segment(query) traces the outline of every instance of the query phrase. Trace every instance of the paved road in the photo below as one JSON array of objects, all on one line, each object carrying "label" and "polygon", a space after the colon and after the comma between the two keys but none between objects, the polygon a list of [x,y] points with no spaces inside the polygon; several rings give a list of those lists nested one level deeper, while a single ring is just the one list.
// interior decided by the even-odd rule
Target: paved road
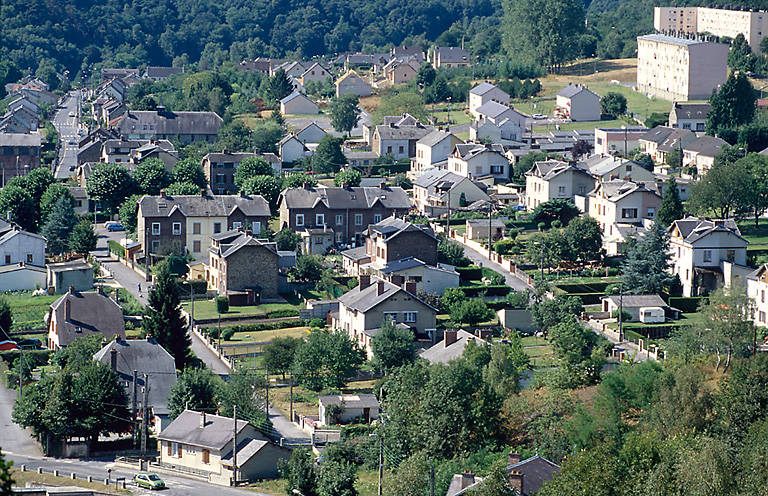
[{"label": "paved road", "polygon": [[[115,466],[113,460],[100,460],[56,459],[45,457],[34,457],[19,455],[14,453],[7,457],[16,465],[25,464],[31,471],[36,471],[37,467],[43,467],[47,473],[55,469],[60,471],[61,475],[67,476],[73,472],[81,476],[91,475],[94,479],[102,482],[106,477],[107,469],[112,469],[111,478],[125,477],[129,482],[138,471]],[[203,481],[175,476],[159,474],[169,487],[161,493],[167,496],[209,496],[213,494],[224,496],[246,495],[257,496],[271,496],[263,493],[221,486],[215,486]],[[145,495],[152,494],[151,491],[133,487],[135,494]]]},{"label": "paved road", "polygon": [[29,432],[22,428],[11,420],[11,416],[14,403],[17,396],[17,391],[8,389],[4,385],[0,384],[0,447],[4,453],[11,452],[29,456],[40,456],[41,452]]},{"label": "paved road", "polygon": [[497,263],[490,260],[468,246],[463,245],[465,256],[471,260],[475,265],[488,267],[505,276],[505,283],[513,289],[517,291],[528,289],[528,286],[520,279]]},{"label": "paved road", "polygon": [[59,160],[56,167],[55,176],[58,179],[65,179],[70,177],[72,173],[71,168],[77,165],[78,138],[78,120],[80,109],[80,91],[73,91],[68,94],[63,104],[63,108],[57,110],[53,120],[53,124],[59,134],[60,146]]}]

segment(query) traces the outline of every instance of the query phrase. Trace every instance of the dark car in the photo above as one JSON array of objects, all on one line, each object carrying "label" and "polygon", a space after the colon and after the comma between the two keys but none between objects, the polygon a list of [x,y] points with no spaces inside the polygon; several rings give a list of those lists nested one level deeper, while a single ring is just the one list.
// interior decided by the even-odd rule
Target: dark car
[{"label": "dark car", "polygon": [[107,226],[107,231],[123,231],[126,229],[125,228],[122,224],[118,223],[113,223]]}]

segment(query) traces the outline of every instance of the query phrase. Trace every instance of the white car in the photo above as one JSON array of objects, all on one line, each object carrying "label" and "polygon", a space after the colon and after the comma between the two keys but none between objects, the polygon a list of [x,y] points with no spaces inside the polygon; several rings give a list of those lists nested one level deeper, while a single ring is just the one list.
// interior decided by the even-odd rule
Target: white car
[{"label": "white car", "polygon": [[532,118],[537,120],[546,119],[547,116],[543,114],[534,114],[533,113]]}]

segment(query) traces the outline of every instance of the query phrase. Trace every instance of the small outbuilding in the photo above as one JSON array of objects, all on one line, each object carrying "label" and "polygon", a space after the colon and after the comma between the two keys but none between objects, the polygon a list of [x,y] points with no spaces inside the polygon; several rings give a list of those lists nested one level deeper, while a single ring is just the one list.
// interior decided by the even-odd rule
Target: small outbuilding
[{"label": "small outbuilding", "polygon": [[74,261],[58,263],[46,264],[47,274],[46,280],[47,286],[54,294],[62,294],[68,291],[69,287],[74,287],[75,291],[86,291],[93,288],[94,278],[94,268],[83,259]]},{"label": "small outbuilding", "polygon": [[321,425],[340,423],[349,423],[357,419],[362,419],[363,423],[367,423],[378,418],[380,411],[380,403],[374,394],[366,394],[342,395],[327,395],[318,397],[318,413]]},{"label": "small outbuilding", "polygon": [[283,115],[294,114],[319,114],[319,109],[316,103],[304,95],[298,92],[294,92],[280,101],[280,110]]},{"label": "small outbuilding", "polygon": [[630,316],[629,321],[641,321],[647,323],[658,323],[663,322],[667,318],[675,320],[679,319],[681,311],[672,307],[668,306],[660,296],[655,295],[613,295],[601,297],[602,312],[612,314],[622,308],[624,312]]}]

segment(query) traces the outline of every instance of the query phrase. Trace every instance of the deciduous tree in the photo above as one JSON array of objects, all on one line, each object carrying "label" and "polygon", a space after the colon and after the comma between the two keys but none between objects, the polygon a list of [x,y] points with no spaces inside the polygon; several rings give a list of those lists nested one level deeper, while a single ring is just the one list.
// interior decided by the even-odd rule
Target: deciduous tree
[{"label": "deciduous tree", "polygon": [[104,209],[112,215],[124,201],[128,197],[135,191],[135,184],[130,174],[126,168],[119,164],[113,163],[99,163],[94,166],[87,180],[86,189],[89,197],[100,201]]},{"label": "deciduous tree", "polygon": [[254,156],[243,159],[237,167],[234,176],[234,180],[235,186],[241,190],[247,179],[257,176],[274,176],[274,171],[271,165],[261,157]]},{"label": "deciduous tree", "polygon": [[96,249],[98,237],[93,229],[93,225],[88,220],[84,219],[78,222],[73,228],[69,238],[69,250],[74,253],[78,254],[85,257],[92,251]]},{"label": "deciduous tree", "polygon": [[201,367],[189,367],[184,369],[171,389],[168,398],[168,406],[171,418],[175,418],[186,409],[201,411],[213,413],[218,409],[217,398],[220,392],[221,380],[209,370]]},{"label": "deciduous tree", "polygon": [[313,391],[318,391],[324,388],[337,388],[343,386],[347,378],[354,374],[365,359],[365,352],[359,348],[356,343],[349,338],[346,333],[338,333],[321,330],[316,330],[309,334],[308,339],[297,348],[292,367],[293,373],[298,382]]},{"label": "deciduous tree", "polygon": [[415,346],[413,333],[408,329],[399,328],[389,319],[385,319],[378,334],[375,335],[371,343],[373,351],[373,364],[376,369],[382,372],[386,372],[410,362],[414,360]]},{"label": "deciduous tree", "polygon": [[358,105],[358,99],[357,95],[351,94],[345,94],[334,99],[329,106],[329,111],[331,120],[331,124],[336,131],[341,132],[348,135],[358,123],[361,111]]}]

